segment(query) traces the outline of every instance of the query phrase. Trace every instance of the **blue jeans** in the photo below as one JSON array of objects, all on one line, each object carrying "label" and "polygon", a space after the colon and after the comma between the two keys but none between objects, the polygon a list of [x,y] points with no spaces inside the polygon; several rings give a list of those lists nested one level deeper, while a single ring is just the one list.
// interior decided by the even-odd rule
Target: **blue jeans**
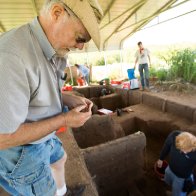
[{"label": "blue jeans", "polygon": [[165,171],[164,181],[169,185],[172,187],[172,196],[186,196],[186,192],[182,192],[182,191],[184,184],[185,179],[184,178],[180,178],[175,175],[168,166]]},{"label": "blue jeans", "polygon": [[145,64],[139,64],[139,70],[141,82],[142,88],[146,87],[145,86],[149,88],[149,73],[148,64],[147,63]]},{"label": "blue jeans", "polygon": [[58,138],[55,135],[53,138],[43,143],[39,144],[32,144],[15,147],[4,150],[0,150],[0,184],[10,195],[15,196],[54,196],[56,192],[56,185],[51,173],[50,164],[54,163],[62,158],[64,154],[64,150],[63,149],[62,144]]}]

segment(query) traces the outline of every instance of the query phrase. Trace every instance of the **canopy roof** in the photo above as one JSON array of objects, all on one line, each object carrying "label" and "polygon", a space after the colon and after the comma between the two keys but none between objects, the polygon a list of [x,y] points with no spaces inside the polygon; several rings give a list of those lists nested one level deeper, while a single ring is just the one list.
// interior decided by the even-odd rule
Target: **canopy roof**
[{"label": "canopy roof", "polygon": [[[120,49],[125,39],[132,35],[139,30],[157,16],[161,13],[171,8],[188,1],[189,0],[99,0],[99,1],[104,12],[104,17],[100,25],[101,35],[101,50]],[[38,15],[40,9],[43,3],[43,0],[0,0],[0,32],[4,32],[21,25],[31,21],[34,17]],[[93,51],[97,50],[93,42],[91,40],[84,48],[85,51]]]}]

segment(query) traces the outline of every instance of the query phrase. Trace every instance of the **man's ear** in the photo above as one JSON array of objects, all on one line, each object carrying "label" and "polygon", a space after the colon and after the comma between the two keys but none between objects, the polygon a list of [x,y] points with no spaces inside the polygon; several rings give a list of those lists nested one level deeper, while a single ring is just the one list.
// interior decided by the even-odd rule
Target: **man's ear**
[{"label": "man's ear", "polygon": [[59,4],[54,4],[51,9],[51,15],[52,19],[56,21],[62,16],[63,16],[63,15],[65,11],[63,6]]}]

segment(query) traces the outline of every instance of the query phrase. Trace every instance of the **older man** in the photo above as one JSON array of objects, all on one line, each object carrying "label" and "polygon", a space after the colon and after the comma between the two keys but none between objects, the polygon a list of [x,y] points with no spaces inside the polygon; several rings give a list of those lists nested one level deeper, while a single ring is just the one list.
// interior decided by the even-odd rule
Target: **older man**
[{"label": "older man", "polygon": [[[76,192],[67,191],[64,176],[64,164],[66,160],[66,154],[63,149],[60,141],[55,135],[55,130],[63,126],[74,127],[78,127],[84,124],[91,116],[91,112],[92,102],[87,99],[68,94],[61,95],[60,90],[61,79],[64,68],[64,63],[60,63],[59,59],[64,56],[73,48],[82,49],[85,43],[92,38],[98,48],[100,39],[98,24],[102,16],[102,12],[100,7],[96,0],[48,0],[44,5],[39,16],[30,23],[8,32],[4,34],[0,37],[0,121],[0,185],[9,193],[15,196],[19,195],[28,196],[34,195],[39,196],[69,195],[70,194],[80,195],[81,189],[72,190]],[[63,113],[63,105],[68,105],[71,111]]]}]

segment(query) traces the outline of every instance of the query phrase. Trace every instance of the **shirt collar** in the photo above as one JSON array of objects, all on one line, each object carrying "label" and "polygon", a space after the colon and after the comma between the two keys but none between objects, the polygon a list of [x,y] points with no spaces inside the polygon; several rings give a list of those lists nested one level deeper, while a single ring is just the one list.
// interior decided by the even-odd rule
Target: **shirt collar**
[{"label": "shirt collar", "polygon": [[39,22],[37,17],[30,23],[30,27],[38,40],[39,43],[44,54],[48,60],[51,60],[52,58],[55,54],[56,53],[54,49],[51,45],[46,36],[46,35],[43,30]]}]

